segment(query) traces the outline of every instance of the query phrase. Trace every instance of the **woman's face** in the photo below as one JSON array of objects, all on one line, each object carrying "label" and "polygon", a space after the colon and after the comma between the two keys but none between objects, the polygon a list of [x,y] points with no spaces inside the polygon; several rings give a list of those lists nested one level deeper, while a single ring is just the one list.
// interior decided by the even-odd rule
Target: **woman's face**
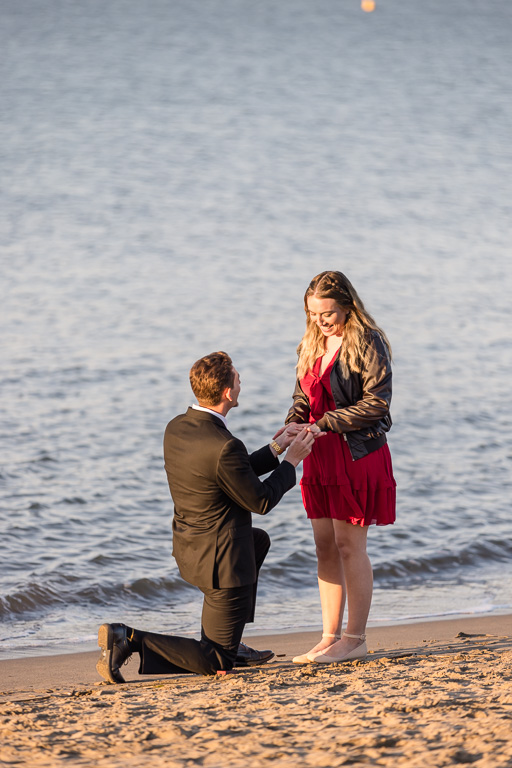
[{"label": "woman's face", "polygon": [[341,336],[348,313],[340,308],[334,299],[326,298],[318,298],[314,296],[310,296],[307,300],[307,304],[310,318],[312,322],[316,323],[325,337],[334,336]]}]

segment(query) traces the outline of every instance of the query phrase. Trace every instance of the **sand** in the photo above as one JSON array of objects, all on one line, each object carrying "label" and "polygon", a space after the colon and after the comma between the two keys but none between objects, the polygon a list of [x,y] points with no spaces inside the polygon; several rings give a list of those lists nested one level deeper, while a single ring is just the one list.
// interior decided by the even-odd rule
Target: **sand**
[{"label": "sand", "polygon": [[135,657],[123,670],[129,682],[118,686],[99,682],[95,668],[97,652],[0,662],[0,765],[55,766],[107,766],[116,768],[198,766],[225,768],[277,766],[403,766],[420,768],[472,764],[479,768],[512,766],[512,616],[492,616],[373,628],[368,631],[370,653],[367,660],[329,666],[291,664],[291,657],[308,649],[317,638],[317,632],[245,638],[254,647],[275,649],[277,658],[263,667],[236,670],[220,677],[176,676],[139,678]]}]

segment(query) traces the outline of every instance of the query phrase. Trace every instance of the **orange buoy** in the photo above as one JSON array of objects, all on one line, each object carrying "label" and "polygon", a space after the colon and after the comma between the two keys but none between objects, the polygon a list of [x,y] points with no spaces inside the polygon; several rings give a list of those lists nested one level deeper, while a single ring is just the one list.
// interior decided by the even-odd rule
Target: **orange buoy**
[{"label": "orange buoy", "polygon": [[375,9],[375,0],[361,0],[361,7],[363,11],[368,12],[373,12]]}]

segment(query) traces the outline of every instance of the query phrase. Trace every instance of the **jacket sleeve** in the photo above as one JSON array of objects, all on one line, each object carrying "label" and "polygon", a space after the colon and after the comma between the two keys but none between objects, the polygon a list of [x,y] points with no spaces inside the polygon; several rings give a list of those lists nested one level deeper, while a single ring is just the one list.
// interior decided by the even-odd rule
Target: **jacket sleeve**
[{"label": "jacket sleeve", "polygon": [[289,411],[285,420],[285,424],[293,422],[306,423],[309,421],[310,409],[309,400],[301,388],[298,380],[297,379],[293,396],[293,403]]},{"label": "jacket sleeve", "polygon": [[263,515],[267,513],[278,504],[283,495],[295,485],[296,479],[295,469],[290,462],[284,461],[279,464],[269,477],[261,482],[252,468],[250,458],[245,447],[241,441],[236,438],[231,438],[225,445],[219,458],[217,469],[217,481],[220,488],[238,505],[250,512]]},{"label": "jacket sleeve", "polygon": [[277,457],[275,457],[268,444],[258,450],[250,454],[249,458],[251,466],[256,475],[259,476],[270,472],[279,466],[279,461]]},{"label": "jacket sleeve", "polygon": [[326,412],[316,423],[322,429],[341,433],[370,427],[388,416],[390,407],[392,391],[392,377],[391,366],[387,349],[379,335],[375,333],[369,343],[366,354],[364,367],[361,373],[362,395],[358,401],[349,406]]}]

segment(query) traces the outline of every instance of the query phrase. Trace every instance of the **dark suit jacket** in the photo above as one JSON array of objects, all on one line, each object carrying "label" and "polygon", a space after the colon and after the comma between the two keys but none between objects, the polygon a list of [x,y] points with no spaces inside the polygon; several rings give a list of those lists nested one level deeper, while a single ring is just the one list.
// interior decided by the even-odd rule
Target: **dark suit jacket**
[{"label": "dark suit jacket", "polygon": [[[288,461],[278,462],[267,445],[249,456],[243,443],[232,435],[219,418],[209,413],[189,408],[186,414],[178,416],[167,425],[164,440],[165,467],[174,504],[173,535],[173,551],[182,577],[191,584],[207,588],[224,588],[241,586],[255,583],[257,577],[253,542],[251,513],[266,514],[278,503],[286,491],[293,487],[296,481],[295,467]],[[262,482],[257,477],[272,470],[272,474]]]}]

